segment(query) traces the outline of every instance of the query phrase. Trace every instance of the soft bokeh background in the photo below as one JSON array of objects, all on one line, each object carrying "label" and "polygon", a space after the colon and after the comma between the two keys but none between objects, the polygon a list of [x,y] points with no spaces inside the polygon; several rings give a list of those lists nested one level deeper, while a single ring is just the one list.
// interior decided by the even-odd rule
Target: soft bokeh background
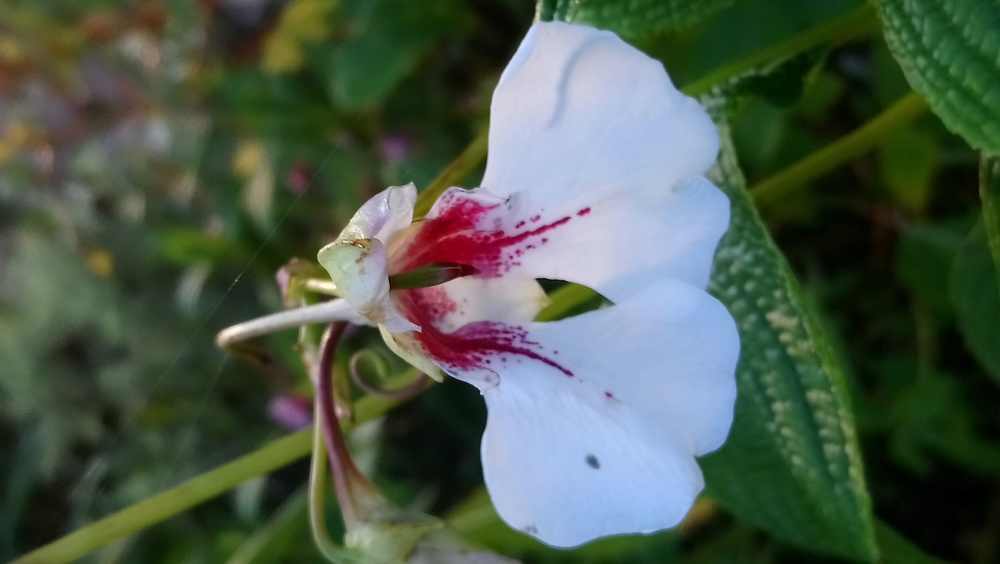
[{"label": "soft bokeh background", "polygon": [[[0,559],[6,560],[279,437],[309,414],[300,398],[310,392],[289,333],[266,340],[279,365],[267,369],[227,356],[213,345],[219,328],[282,308],[274,272],[293,257],[313,258],[366,198],[388,185],[412,182],[425,187],[487,124],[491,87],[535,14],[532,0],[366,0],[34,1],[0,3]],[[876,514],[932,553],[967,561],[995,562],[1000,528],[1000,346],[995,276],[978,227],[977,153],[929,115],[872,152],[761,211],[853,369],[853,397]],[[828,53],[803,92],[764,92],[741,109],[733,134],[750,185],[854,129],[909,90],[877,32]],[[442,515],[481,485],[478,443],[486,413],[473,389],[448,381],[356,436],[358,457],[393,499]],[[308,469],[303,462],[246,485],[100,553],[95,562],[207,562],[225,560],[276,527],[256,561],[308,561],[315,558],[300,500]],[[664,60],[676,83],[684,86],[724,64],[860,5],[848,0],[740,0],[689,30],[641,41],[638,46]],[[804,554],[772,540],[706,503],[690,526],[646,539],[621,539],[589,556],[646,561],[796,561]],[[530,561],[576,561],[589,553],[561,556],[493,524],[481,536]],[[376,338],[351,336],[354,347],[378,346]]]}]

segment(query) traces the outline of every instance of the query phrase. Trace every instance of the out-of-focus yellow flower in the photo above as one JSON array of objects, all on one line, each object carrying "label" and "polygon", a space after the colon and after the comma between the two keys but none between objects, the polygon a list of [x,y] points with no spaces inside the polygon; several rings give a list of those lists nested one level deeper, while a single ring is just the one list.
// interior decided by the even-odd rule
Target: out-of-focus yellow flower
[{"label": "out-of-focus yellow flower", "polygon": [[21,121],[13,121],[0,135],[0,164],[4,164],[10,161],[19,152],[33,145],[44,144],[44,134],[35,128]]},{"label": "out-of-focus yellow flower", "polygon": [[329,15],[336,6],[336,0],[293,0],[283,11],[277,26],[264,45],[263,64],[265,71],[274,74],[294,71],[301,67],[303,60],[303,43],[310,41],[319,41],[329,37]]},{"label": "out-of-focus yellow flower", "polygon": [[89,269],[100,277],[105,278],[110,277],[114,269],[114,259],[110,252],[103,248],[96,248],[87,252],[85,259],[86,264]]},{"label": "out-of-focus yellow flower", "polygon": [[26,57],[25,49],[17,40],[12,37],[0,37],[0,63],[15,65],[21,63]]},{"label": "out-of-focus yellow flower", "polygon": [[253,175],[265,158],[265,150],[263,144],[257,140],[248,140],[240,143],[233,158],[232,165],[232,172],[241,178],[246,179]]}]

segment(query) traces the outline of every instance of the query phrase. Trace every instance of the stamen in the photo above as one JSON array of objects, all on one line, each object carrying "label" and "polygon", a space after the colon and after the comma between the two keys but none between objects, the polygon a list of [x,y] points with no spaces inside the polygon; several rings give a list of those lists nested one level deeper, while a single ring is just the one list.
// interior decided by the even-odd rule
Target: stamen
[{"label": "stamen", "polygon": [[440,285],[455,279],[478,274],[479,270],[472,266],[454,263],[432,263],[415,269],[389,276],[390,290],[399,290],[423,288]]}]

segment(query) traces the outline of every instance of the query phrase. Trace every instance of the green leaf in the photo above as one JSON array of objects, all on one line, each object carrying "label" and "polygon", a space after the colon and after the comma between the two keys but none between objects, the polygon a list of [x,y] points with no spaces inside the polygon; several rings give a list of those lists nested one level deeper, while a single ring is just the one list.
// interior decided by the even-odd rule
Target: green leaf
[{"label": "green leaf", "polygon": [[1000,280],[993,262],[984,225],[979,224],[972,231],[954,261],[951,272],[950,293],[956,316],[957,324],[968,349],[995,381],[1000,382],[1000,300]]},{"label": "green leaf", "polygon": [[465,14],[462,6],[450,0],[435,0],[423,2],[416,11],[406,0],[348,0],[342,4],[349,21],[352,37],[315,57],[311,63],[326,80],[328,92],[340,109],[357,110],[382,103],[417,66],[438,40],[459,31]]},{"label": "green leaf", "polygon": [[980,165],[980,190],[983,212],[983,218],[988,242],[998,275],[1000,275],[1000,157],[983,154]]},{"label": "green leaf", "polygon": [[634,0],[626,2],[619,0],[539,0],[537,12],[541,21],[560,21],[585,24],[604,29],[610,29],[625,37],[644,37],[687,27],[732,4],[734,0]]},{"label": "green leaf", "polygon": [[975,148],[1000,154],[1000,68],[1000,2],[994,0],[877,0],[876,4],[881,18],[887,42],[912,87],[924,95],[932,109],[949,128],[960,135]]},{"label": "green leaf", "polygon": [[753,206],[733,153],[727,129],[723,127],[723,151],[713,178],[732,200],[732,221],[716,255],[710,289],[729,309],[739,326],[742,351],[737,373],[739,391],[734,424],[727,442],[722,449],[701,460],[710,494],[732,513],[779,538],[811,550],[869,561],[877,556],[873,519],[843,369],[780,251],[776,247]]},{"label": "green leaf", "polygon": [[743,71],[730,77],[724,82],[715,86],[701,96],[699,101],[715,119],[720,120],[732,116],[749,97],[756,96],[778,107],[789,107],[800,99],[809,81],[821,67],[825,60],[828,49],[822,46],[801,52],[789,54]]}]

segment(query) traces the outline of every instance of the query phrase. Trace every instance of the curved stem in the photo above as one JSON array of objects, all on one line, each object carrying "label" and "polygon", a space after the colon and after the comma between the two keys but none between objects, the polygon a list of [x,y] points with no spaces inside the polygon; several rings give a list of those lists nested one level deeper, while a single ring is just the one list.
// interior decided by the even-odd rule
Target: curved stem
[{"label": "curved stem", "polygon": [[332,472],[334,484],[345,524],[355,523],[359,520],[351,486],[349,474],[358,474],[349,453],[336,416],[333,397],[332,374],[336,346],[346,327],[346,323],[332,323],[324,333],[320,345],[320,355],[316,377],[318,417]]},{"label": "curved stem", "polygon": [[397,389],[387,389],[370,382],[365,378],[359,365],[362,358],[359,354],[355,354],[350,360],[349,371],[352,381],[367,394],[389,400],[403,400],[411,397],[420,392],[427,385],[430,380],[426,374],[421,373],[411,382]]},{"label": "curved stem", "polygon": [[[310,527],[314,542],[323,556],[332,561],[339,556],[341,549],[329,536],[325,517],[325,491],[327,471],[325,462],[323,440],[320,417],[316,416],[314,422],[309,487],[309,509]],[[318,394],[315,400],[315,407],[314,412],[318,415],[320,408]]]},{"label": "curved stem", "polygon": [[928,107],[922,96],[915,92],[911,92],[856,130],[793,164],[787,168],[749,188],[757,204],[762,206],[775,203],[788,193],[871,149],[925,113]]}]

